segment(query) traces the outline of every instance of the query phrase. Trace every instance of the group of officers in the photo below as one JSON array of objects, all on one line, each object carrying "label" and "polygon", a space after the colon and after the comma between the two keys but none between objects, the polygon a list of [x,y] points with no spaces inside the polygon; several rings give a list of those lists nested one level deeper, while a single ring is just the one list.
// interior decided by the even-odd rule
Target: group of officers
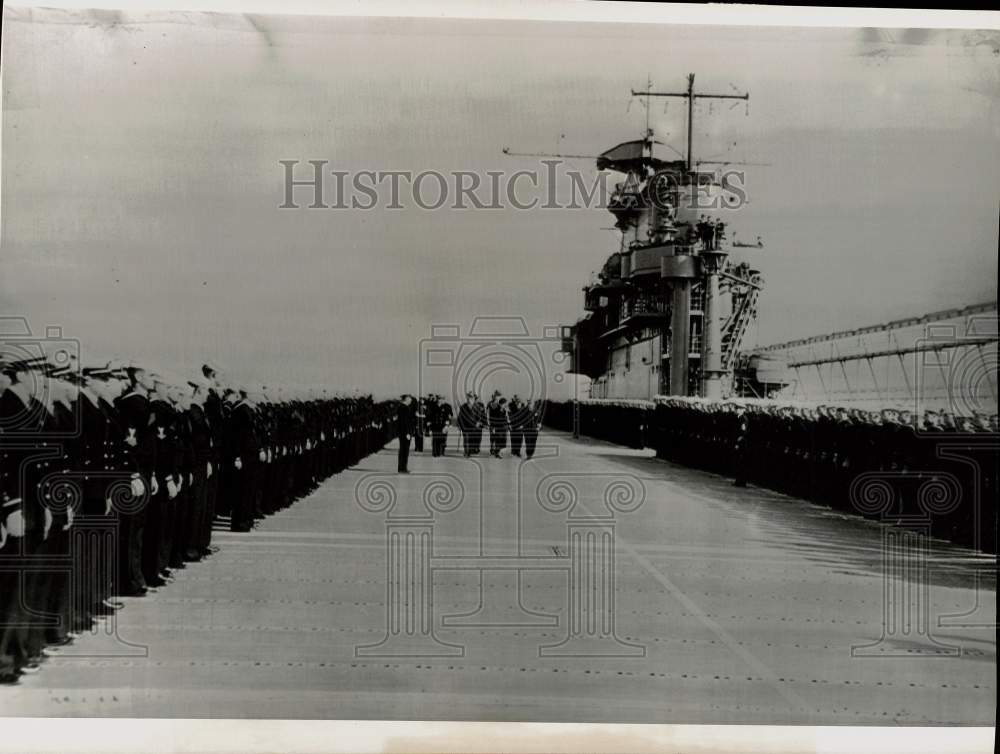
[{"label": "group of officers", "polygon": [[311,492],[324,479],[379,451],[391,438],[397,403],[374,401],[370,396],[328,397],[324,392],[295,394],[273,389],[251,394],[245,387],[224,385],[216,369],[207,365],[193,378],[165,377],[134,363],[81,370],[55,366],[44,358],[10,361],[0,356],[0,682],[15,682],[22,674],[36,672],[42,659],[123,606],[118,597],[139,597],[170,582],[174,571],[213,554],[212,527],[228,525],[232,531],[248,532],[257,521]]},{"label": "group of officers", "polygon": [[446,454],[448,430],[454,421],[461,435],[461,447],[464,458],[480,454],[485,433],[489,433],[489,454],[496,459],[502,458],[509,441],[510,456],[533,458],[542,421],[542,401],[527,402],[515,394],[509,401],[497,390],[486,404],[473,392],[468,392],[456,415],[451,405],[438,393],[419,398],[409,395],[402,396],[401,403],[406,409],[398,413],[396,431],[399,447],[398,472],[408,474],[408,461],[411,438],[415,452],[422,452],[425,434],[432,438],[432,456],[438,457]]}]

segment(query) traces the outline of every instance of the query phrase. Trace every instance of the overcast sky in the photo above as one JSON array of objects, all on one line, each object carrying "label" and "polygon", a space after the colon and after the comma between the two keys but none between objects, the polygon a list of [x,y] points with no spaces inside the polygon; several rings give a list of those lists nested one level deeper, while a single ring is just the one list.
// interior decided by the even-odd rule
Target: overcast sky
[{"label": "overcast sky", "polygon": [[[695,138],[697,154],[771,163],[747,169],[748,204],[729,223],[745,237],[764,236],[767,248],[748,257],[768,281],[751,339],[762,344],[996,298],[998,211],[1000,192],[1000,57],[995,33],[682,27],[438,20],[348,19],[23,10],[5,7],[3,34],[2,228],[0,312],[27,316],[35,329],[60,324],[88,356],[130,355],[185,365],[211,357],[245,380],[327,383],[382,392],[416,388],[418,344],[438,322],[468,326],[476,315],[521,315],[538,335],[544,325],[572,323],[581,314],[582,285],[618,245],[606,210],[279,210],[284,193],[282,160],[328,159],[331,169],[511,171],[539,167],[536,159],[503,157],[501,148],[591,155],[642,134],[647,114],[629,88],[681,89],[687,72],[696,72],[698,88],[718,92],[750,90],[750,107],[699,106]],[[682,107],[659,101],[648,115],[659,137],[683,152]],[[569,161],[592,180],[593,160]]]}]

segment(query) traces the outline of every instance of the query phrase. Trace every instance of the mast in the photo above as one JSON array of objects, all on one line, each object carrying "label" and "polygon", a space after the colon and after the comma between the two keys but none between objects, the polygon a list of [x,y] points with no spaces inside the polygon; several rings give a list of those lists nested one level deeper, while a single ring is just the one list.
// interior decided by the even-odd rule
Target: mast
[{"label": "mast", "polygon": [[[690,333],[690,284],[696,276],[702,278],[705,295],[704,324],[702,338],[702,370],[701,395],[711,398],[721,397],[724,372],[721,361],[721,323],[719,319],[719,276],[728,253],[719,248],[701,251],[696,260],[692,259],[689,248],[676,246],[674,260],[663,260],[662,274],[670,283],[672,294],[670,377],[670,389],[673,394],[687,395],[689,374],[688,353]],[[696,164],[693,156],[694,104],[696,99],[749,100],[749,94],[715,94],[694,92],[695,74],[690,72],[687,79],[687,90],[682,92],[651,92],[649,85],[644,93],[632,90],[632,95],[649,97],[682,98],[687,102],[687,138],[686,171],[694,193],[698,191],[698,185],[693,172]]]},{"label": "mast", "polygon": [[691,72],[688,76],[687,105],[687,131],[686,170],[690,174],[693,167],[693,117],[694,81],[695,75]]},{"label": "mast", "polygon": [[714,94],[695,92],[694,88],[695,74],[691,72],[688,76],[688,86],[686,91],[680,92],[654,92],[649,90],[641,91],[631,90],[632,96],[643,96],[647,98],[652,97],[681,98],[686,100],[687,110],[687,144],[686,167],[689,174],[694,166],[693,151],[693,106],[696,99],[718,99],[749,100],[749,93],[739,94]]}]

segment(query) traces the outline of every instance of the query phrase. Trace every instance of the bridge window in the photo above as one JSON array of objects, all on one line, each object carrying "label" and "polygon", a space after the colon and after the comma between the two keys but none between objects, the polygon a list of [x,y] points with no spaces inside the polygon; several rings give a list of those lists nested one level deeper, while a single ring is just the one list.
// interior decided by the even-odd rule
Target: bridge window
[{"label": "bridge window", "polygon": [[691,329],[689,345],[689,352],[700,352],[702,339],[702,320],[699,318],[691,321]]},{"label": "bridge window", "polygon": [[703,311],[705,298],[703,286],[700,283],[692,285],[690,303],[690,308],[695,311]]}]

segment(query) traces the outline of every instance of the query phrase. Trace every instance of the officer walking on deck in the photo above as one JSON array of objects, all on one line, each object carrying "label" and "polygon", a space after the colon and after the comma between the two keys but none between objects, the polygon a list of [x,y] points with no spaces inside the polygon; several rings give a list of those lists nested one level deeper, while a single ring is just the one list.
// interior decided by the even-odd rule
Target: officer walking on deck
[{"label": "officer walking on deck", "polygon": [[481,450],[483,435],[483,430],[488,427],[488,416],[487,407],[481,399],[479,395],[475,395],[475,399],[474,408],[476,420],[475,427],[473,431],[472,452],[473,455],[478,455]]},{"label": "officer walking on deck", "polygon": [[459,429],[462,436],[463,453],[465,457],[469,457],[474,453],[475,434],[477,430],[478,422],[477,408],[474,394],[470,392],[466,394],[466,400],[459,409],[458,420]]},{"label": "officer walking on deck", "polygon": [[450,405],[443,400],[443,396],[436,396],[431,409],[433,413],[431,426],[432,436],[432,452],[435,457],[443,456],[446,452],[448,427],[451,425],[453,411]]},{"label": "officer walking on deck", "polygon": [[499,392],[496,392],[487,409],[488,413],[488,422],[490,434],[490,454],[498,460],[507,444],[507,433],[508,419],[506,407],[506,399],[500,396]]},{"label": "officer walking on deck", "polygon": [[538,435],[541,428],[543,403],[540,399],[536,399],[531,407],[525,406],[525,415],[523,429],[525,456],[527,459],[531,459],[535,452]]}]

